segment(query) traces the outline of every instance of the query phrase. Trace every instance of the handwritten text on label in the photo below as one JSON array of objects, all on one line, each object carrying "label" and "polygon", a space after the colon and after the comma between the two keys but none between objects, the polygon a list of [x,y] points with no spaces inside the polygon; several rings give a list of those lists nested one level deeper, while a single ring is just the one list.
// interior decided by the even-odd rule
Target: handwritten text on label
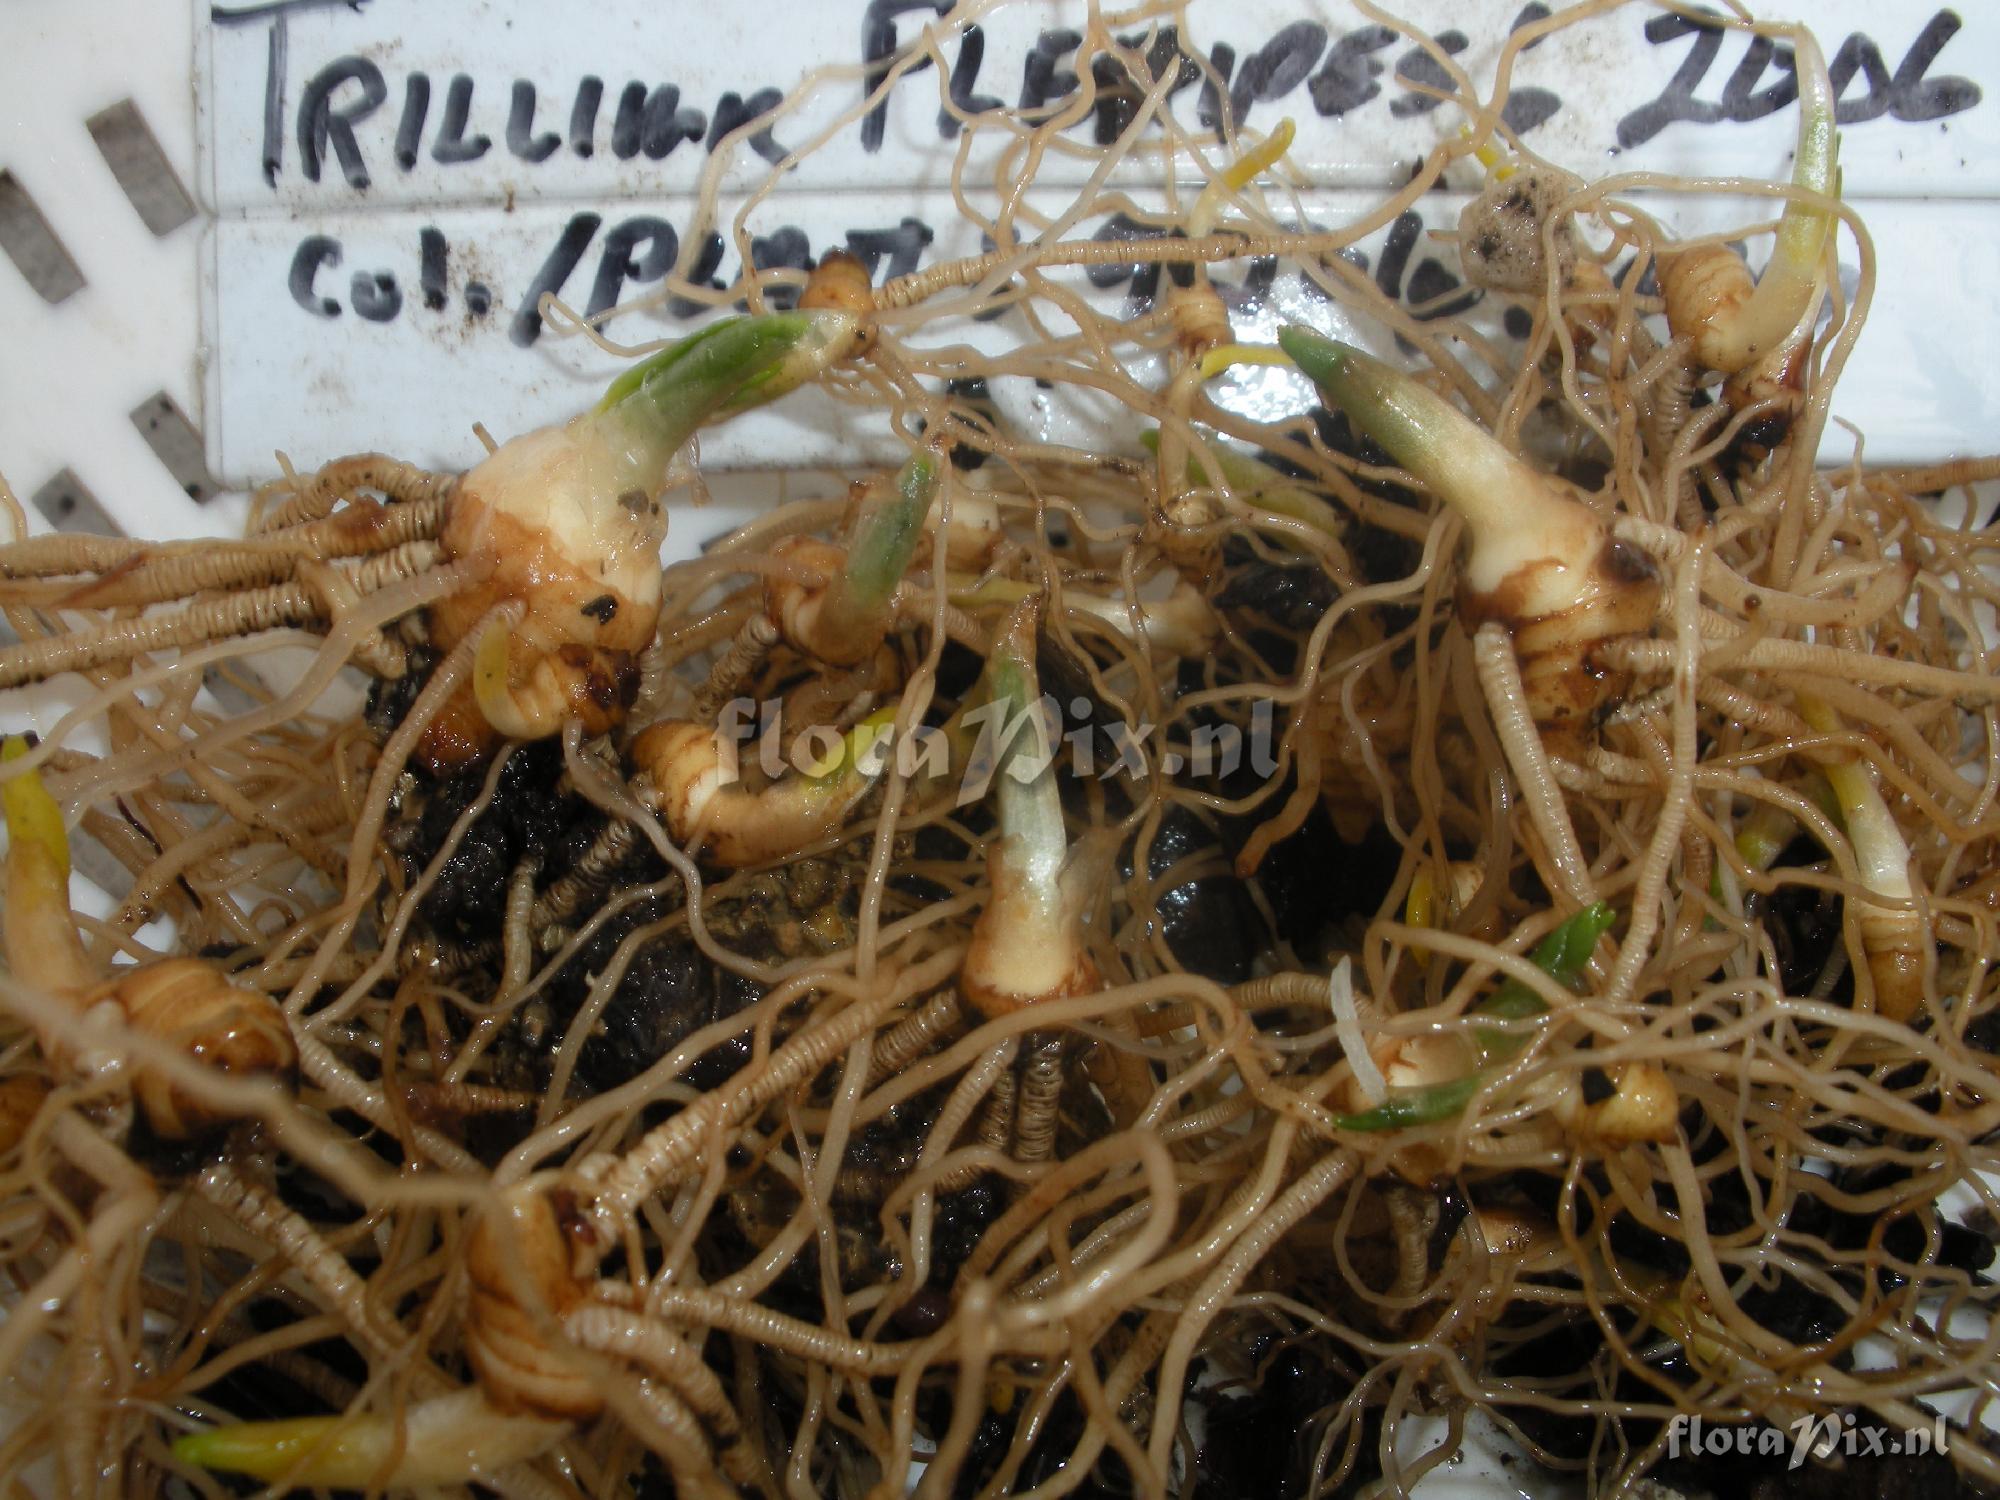
[{"label": "handwritten text on label", "polygon": [[[438,87],[429,71],[415,68],[393,81],[378,62],[357,52],[335,56],[305,72],[290,133],[302,177],[318,184],[331,164],[348,187],[364,192],[390,164],[401,173],[474,164],[499,149],[527,167],[594,157],[602,147],[620,161],[662,161],[681,149],[713,152],[731,132],[766,118],[784,96],[776,85],[751,83],[699,103],[677,82],[631,79],[612,94],[603,75],[586,73],[551,101],[532,79],[482,80],[457,70]],[[1167,102],[1200,82],[1194,120],[1204,130],[1246,126],[1260,110],[1308,107],[1320,118],[1340,119],[1382,97],[1387,74],[1397,89],[1385,108],[1398,120],[1430,113],[1452,92],[1452,81],[1431,55],[1384,26],[1370,24],[1336,34],[1319,20],[1299,19],[1277,28],[1261,45],[1244,51],[1219,41],[1206,54],[1208,77],[1173,27],[1118,37],[1141,71],[1108,56],[1093,62],[1094,107],[1074,128],[1107,145],[1131,126],[1146,88],[1173,67]],[[1656,48],[1686,43],[1686,57],[1662,93],[1617,122],[1617,143],[1629,150],[1674,124],[1746,123],[1791,105],[1797,93],[1790,47],[1692,16],[1665,14],[1644,23],[1645,40]],[[1962,113],[1978,105],[1983,91],[1969,78],[1929,75],[1964,21],[1955,11],[1940,8],[1916,33],[1892,72],[1877,41],[1851,32],[1831,55],[1830,71],[1844,127],[1883,119],[1917,124]],[[1019,87],[1008,97],[978,92],[983,78],[994,79],[984,29],[972,24],[957,36],[947,91],[953,106],[937,116],[938,138],[953,139],[965,116],[1011,107],[1029,118],[1055,110],[1081,86],[1070,60],[1083,40],[1073,28],[1042,29],[1018,63]],[[883,77],[900,40],[895,18],[913,10],[930,19],[949,10],[946,0],[869,0],[859,40],[870,80]],[[265,70],[267,129],[259,165],[271,187],[287,169],[287,142],[280,103],[293,79],[285,49],[273,46]],[[1516,135],[1535,130],[1563,109],[1559,95],[1544,87],[1515,88],[1503,118]],[[882,150],[888,105],[886,97],[852,127],[866,153]],[[1697,95],[1734,37],[1742,51],[1715,99]],[[774,164],[788,152],[769,125],[748,134],[750,149]],[[1513,18],[1509,32],[1549,19],[1548,5],[1532,0]],[[1471,45],[1463,32],[1447,29],[1434,41],[1449,56]],[[920,76],[928,62],[902,75],[905,84]]]},{"label": "handwritten text on label", "polygon": [[[570,340],[548,337],[536,304],[547,291],[628,341],[669,336],[732,302],[752,271],[800,272],[833,246],[858,253],[879,283],[983,248],[948,199],[953,158],[970,149],[966,186],[991,185],[1003,131],[964,141],[967,123],[993,111],[1061,120],[1079,147],[1129,138],[1150,95],[1186,137],[1298,122],[1289,168],[1305,196],[1277,216],[1343,224],[1456,128],[1459,71],[1487,90],[1505,37],[1520,43],[1503,123],[1539,153],[1589,177],[1609,170],[1765,178],[1785,172],[1798,89],[1792,47],[1689,11],[1631,8],[1599,26],[1539,35],[1562,7],[1529,0],[1467,8],[1447,0],[1397,0],[1430,35],[1429,47],[1338,0],[1196,0],[1178,25],[1115,27],[1113,50],[1080,61],[1085,15],[1079,0],[993,10],[961,25],[947,0],[862,0],[801,12],[782,43],[720,19],[680,47],[674,21],[581,13],[557,27],[521,0],[490,0],[479,27],[415,0],[265,0],[214,9],[203,44],[204,195],[227,229],[210,298],[213,338],[237,350],[213,386],[232,454],[267,453],[277,435],[252,392],[256,361],[293,370],[305,349],[336,373],[357,356],[404,371],[431,359],[483,359],[482,387],[520,388],[524,416],[562,399],[554,380],[596,381]],[[2000,132],[1987,90],[2000,57],[1996,16],[1909,0],[1812,0],[1837,100],[1850,198],[2000,195]],[[1464,284],[1448,242],[1456,208],[1428,196],[1344,253],[1334,279],[1366,277],[1420,320],[1470,313],[1485,337],[1525,334],[1528,316]],[[1174,231],[1155,190],[1160,156],[1135,145],[1107,183],[1128,212],[1095,211],[1067,234],[1123,243]],[[1218,268],[1213,279],[1251,338],[1269,339],[1257,312],[1312,317],[1316,288],[1264,261]],[[733,202],[776,160],[832,131],[735,234],[729,216],[699,213],[695,193],[710,174]],[[1142,318],[1173,271],[1132,260],[1078,272],[1090,295]],[[845,60],[850,70],[790,112],[772,112],[797,66]],[[1036,180],[1059,199],[1088,180],[1089,152],[1053,150]],[[673,276],[679,295],[616,313]],[[1448,182],[1463,193],[1478,176],[1468,162]]]}]

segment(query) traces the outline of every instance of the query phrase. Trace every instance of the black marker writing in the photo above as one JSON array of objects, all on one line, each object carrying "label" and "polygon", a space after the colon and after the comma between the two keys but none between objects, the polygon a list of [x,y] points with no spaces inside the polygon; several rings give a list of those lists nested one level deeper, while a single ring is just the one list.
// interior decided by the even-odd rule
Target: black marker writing
[{"label": "black marker writing", "polygon": [[1389,299],[1400,297],[1402,277],[1413,249],[1423,229],[1421,218],[1413,211],[1404,211],[1391,225],[1374,277],[1377,288]]},{"label": "black marker writing", "polygon": [[[1393,102],[1390,107],[1392,116],[1399,119],[1418,116],[1436,109],[1453,90],[1452,77],[1429,51],[1421,47],[1412,47],[1397,64],[1396,77],[1409,86],[1437,92],[1414,92]],[[1433,41],[1440,50],[1451,56],[1463,52],[1469,45],[1469,38],[1455,29],[1438,33]]]},{"label": "black marker writing", "polygon": [[617,305],[627,282],[643,283],[659,280],[670,269],[679,252],[679,235],[672,225],[656,217],[642,216],[628,219],[616,226],[607,238],[586,309],[587,317],[596,317]]},{"label": "black marker writing", "polygon": [[[1502,111],[1503,122],[1517,134],[1524,134],[1549,120],[1560,110],[1561,100],[1552,90],[1524,85],[1512,87]],[[1510,35],[1551,16],[1550,7],[1539,0],[1530,0],[1517,15],[1509,29]],[[1523,45],[1522,52],[1530,52],[1540,46],[1546,38],[1539,37]]]},{"label": "black marker writing", "polygon": [[1328,42],[1328,29],[1314,21],[1298,21],[1285,26],[1258,50],[1243,58],[1230,89],[1230,104],[1233,120],[1239,128],[1247,121],[1250,109],[1259,101],[1280,99],[1305,82]]},{"label": "black marker writing", "polygon": [[1427,257],[1420,261],[1411,275],[1406,290],[1406,297],[1415,315],[1425,320],[1456,316],[1481,300],[1482,293],[1476,288],[1461,291],[1462,281],[1436,258]]},{"label": "black marker writing", "polygon": [[[933,241],[933,231],[926,223],[913,217],[905,217],[894,230],[852,229],[845,233],[846,246],[863,264],[872,280],[886,280],[905,276],[915,271],[927,246]],[[879,279],[876,274],[885,255],[888,266]]]},{"label": "black marker writing", "polygon": [[1430,320],[1461,314],[1481,300],[1483,294],[1476,288],[1467,289],[1456,296],[1449,295],[1460,290],[1462,281],[1435,258],[1427,256],[1418,262],[1405,285],[1404,274],[1425,227],[1419,213],[1407,209],[1393,222],[1374,273],[1375,283],[1384,296],[1405,301],[1419,319]]},{"label": "black marker writing", "polygon": [[622,91],[612,130],[612,152],[619,160],[628,160],[643,150],[649,160],[662,160],[684,141],[699,142],[707,128],[707,118],[701,111],[681,109],[681,90],[671,83],[648,90],[643,83],[631,82]]},{"label": "black marker writing", "polygon": [[1205,78],[1197,102],[1197,122],[1206,130],[1217,130],[1222,127],[1225,102],[1217,81],[1226,85],[1232,77],[1237,55],[1229,44],[1217,41],[1212,47],[1208,58],[1214,75]]},{"label": "black marker writing", "polygon": [[1896,118],[1907,122],[1929,121],[1968,110],[1979,102],[1982,93],[1977,85],[1961,76],[1926,80],[1925,75],[1946,43],[1962,28],[1962,20],[1956,13],[1944,9],[1935,14],[1913,42],[1890,84],[1891,110]]},{"label": "black marker writing", "polygon": [[[974,89],[985,52],[985,37],[982,29],[975,24],[966,27],[961,37],[959,54],[951,69],[948,96],[955,109],[966,114],[979,114],[1003,108],[1005,103],[997,97],[975,93]],[[943,139],[954,139],[960,131],[960,122],[953,109],[941,107],[938,119],[939,136]]]},{"label": "black marker writing", "polygon": [[[746,99],[733,92],[725,92],[718,101],[707,141],[708,149],[712,152],[728,134],[774,112],[783,102],[783,93],[774,87],[756,90]],[[772,128],[767,126],[750,134],[748,140],[751,147],[763,159],[774,164],[782,162],[788,152],[773,139]]]},{"label": "black marker writing", "polygon": [[[648,94],[645,84],[634,81],[627,84],[622,91],[614,120],[611,138],[611,149],[618,160],[628,160],[638,153],[641,145],[643,124],[647,113]],[[677,87],[667,86],[654,92],[654,96],[667,100],[668,111],[678,110],[679,92]]]},{"label": "black marker writing", "polygon": [[[303,172],[309,180],[318,182],[324,155],[331,146],[349,186],[364,191],[370,180],[352,127],[379,107],[388,95],[380,69],[363,57],[349,56],[337,59],[316,73],[302,94],[296,128]],[[350,83],[359,86],[360,96],[335,109],[333,95]]]},{"label": "black marker writing", "polygon": [[364,319],[374,322],[387,322],[394,319],[402,306],[402,294],[392,273],[384,272],[366,273],[357,271],[351,278],[350,294],[356,313]]},{"label": "black marker writing", "polygon": [[518,347],[530,347],[540,335],[543,325],[539,304],[543,293],[558,294],[591,242],[601,222],[599,214],[585,212],[574,215],[565,227],[558,241],[526,290],[509,327],[509,339]]},{"label": "black marker writing", "polygon": [[[934,15],[944,15],[950,8],[950,0],[869,0],[862,22],[862,51],[865,68],[862,85],[864,97],[872,95],[888,75],[889,61],[899,48],[895,19],[902,14],[916,10],[929,10]],[[861,124],[861,141],[864,150],[871,153],[879,151],[883,143],[886,127],[886,104],[885,100],[868,111]],[[971,67],[976,75],[979,58],[975,55]]]},{"label": "black marker writing", "polygon": [[1517,135],[1524,134],[1551,119],[1561,108],[1560,98],[1552,91],[1538,87],[1520,86],[1512,89],[1502,109],[1502,121]]},{"label": "black marker writing", "polygon": [[341,306],[335,299],[318,297],[314,289],[314,280],[322,265],[338,266],[342,255],[338,241],[326,236],[314,235],[303,239],[294,253],[288,272],[288,287],[295,304],[316,317],[331,318],[340,315]]},{"label": "black marker writing", "polygon": [[587,76],[580,81],[571,111],[568,133],[569,143],[573,152],[581,158],[588,158],[593,154],[595,123],[603,92],[603,81],[595,76]]},{"label": "black marker writing", "polygon": [[430,153],[435,162],[446,164],[475,160],[484,155],[490,147],[490,138],[483,134],[466,135],[475,84],[469,75],[461,73],[454,76],[448,88],[443,119]]},{"label": "black marker writing", "polygon": [[[295,249],[287,271],[288,289],[295,304],[315,318],[329,319],[339,316],[344,308],[338,300],[318,294],[317,281],[322,271],[342,265],[344,248],[336,237],[315,234],[304,237]],[[394,322],[407,304],[401,283],[393,269],[356,270],[349,279],[349,298],[358,316],[372,323]],[[417,284],[423,309],[441,313],[448,305],[449,246],[442,231],[432,225],[419,230]],[[469,280],[463,291],[468,313],[481,317],[490,309],[491,293],[483,283]]]},{"label": "black marker writing", "polygon": [[430,102],[430,81],[427,75],[420,71],[411,74],[406,81],[404,103],[394,143],[394,157],[404,172],[412,170],[418,161],[421,137]]},{"label": "black marker writing", "polygon": [[1693,94],[1722,48],[1723,28],[1678,15],[1653,18],[1644,27],[1645,40],[1657,46],[1691,34],[1695,43],[1659,97],[1622,118],[1616,130],[1620,148],[1629,149],[1648,140],[1676,121],[1708,124],[1725,118],[1721,104],[1697,100]]},{"label": "black marker writing", "polygon": [[241,24],[269,17],[280,23],[291,12],[344,6],[359,15],[369,0],[264,0],[264,2],[238,6],[210,5],[209,19],[216,25]]},{"label": "black marker writing", "polygon": [[[1091,265],[1085,275],[1092,286],[1106,290],[1129,282],[1128,311],[1137,312],[1149,307],[1157,293],[1160,269],[1157,262],[1148,263],[1135,262]],[[1100,242],[1120,243],[1161,238],[1168,232],[1161,226],[1143,223],[1121,212],[1113,215],[1102,224],[1093,238]]]},{"label": "black marker writing", "polygon": [[434,227],[426,227],[420,231],[420,289],[425,308],[434,311],[443,310],[447,300],[446,285],[448,246],[444,235]]},{"label": "black marker writing", "polygon": [[285,16],[281,11],[272,22],[268,36],[262,143],[262,169],[267,185],[274,188],[283,162],[284,92],[288,47],[288,30]]},{"label": "black marker writing", "polygon": [[[810,242],[801,229],[785,224],[768,236],[753,237],[750,262],[754,271],[777,269],[808,270],[814,262]],[[788,311],[797,304],[801,287],[781,284],[766,288],[763,300],[774,311]],[[738,305],[748,305],[746,300]]]},{"label": "black marker writing", "polygon": [[[1891,76],[1877,44],[1868,37],[1855,33],[1847,37],[1829,63],[1829,82],[1836,101],[1836,121],[1842,125],[1859,124],[1887,113],[1890,103]],[[1867,86],[1866,95],[1856,99],[1845,98],[1846,90],[1857,74],[1863,76]]]},{"label": "black marker writing", "polygon": [[561,138],[553,131],[534,134],[534,123],[537,101],[535,85],[526,79],[516,79],[512,86],[509,118],[505,137],[510,154],[527,162],[541,162],[554,153],[561,144]]},{"label": "black marker writing", "polygon": [[1336,118],[1379,96],[1382,87],[1376,81],[1385,66],[1371,55],[1394,44],[1398,35],[1385,26],[1375,25],[1350,32],[1334,44],[1321,71],[1311,79],[1307,91],[1318,114]]},{"label": "black marker writing", "polygon": [[[1533,23],[1549,19],[1552,14],[1551,7],[1540,0],[1529,0],[1509,26],[1510,35]],[[1523,45],[1522,51],[1527,52],[1539,47],[1546,38],[1539,37]]]},{"label": "black marker writing", "polygon": [[[1721,51],[1726,34],[1721,21],[1677,15],[1653,18],[1643,29],[1648,42],[1658,46],[1692,36],[1692,47],[1660,95],[1621,119],[1616,132],[1621,149],[1643,144],[1671,124],[1684,122],[1702,125],[1761,118],[1797,99],[1796,67],[1790,49],[1754,36],[1716,101],[1696,98],[1696,92]],[[1827,71],[1837,100],[1836,117],[1840,124],[1858,124],[1887,114],[1906,122],[1923,122],[1971,110],[1982,98],[1979,86],[1962,77],[1927,78],[1928,70],[1963,23],[1955,12],[1940,9],[1921,30],[1891,76],[1873,39],[1859,33],[1851,34],[1836,51]],[[1865,79],[1869,93],[1855,100],[1843,97],[1857,75]],[[1773,64],[1786,76],[1759,90],[1761,77]]]},{"label": "black marker writing", "polygon": [[[1780,48],[1767,37],[1756,36],[1721,92],[1721,104],[1725,117],[1740,122],[1755,120],[1775,112],[1798,99],[1796,60],[1790,48]],[[1762,89],[1756,88],[1763,75],[1774,62],[1783,75],[1778,81]]]},{"label": "black marker writing", "polygon": [[[718,290],[723,289],[723,284],[716,276],[725,254],[725,246],[721,236],[711,231],[705,237],[686,278],[693,285]],[[668,301],[669,314],[677,318],[690,318],[706,310],[711,304],[682,296],[673,296]]]},{"label": "black marker writing", "polygon": [[1076,50],[1083,42],[1082,34],[1069,28],[1041,30],[1024,62],[1019,108],[1024,111],[1041,110],[1052,100],[1067,96],[1079,86],[1073,69],[1057,67],[1062,58]]},{"label": "black marker writing", "polygon": [[[1101,145],[1112,144],[1131,126],[1146,95],[1172,70],[1165,97],[1169,100],[1202,77],[1197,61],[1183,52],[1177,27],[1170,25],[1161,28],[1144,55],[1141,76],[1136,77],[1117,54],[1104,54],[1093,59],[1091,70],[1097,93],[1094,113],[1096,142]],[[1117,43],[1127,50],[1137,49],[1145,40],[1144,35],[1120,36]]]},{"label": "black marker writing", "polygon": [[[631,288],[664,280],[681,256],[682,238],[676,227],[661,217],[638,215],[620,221],[603,237],[584,315],[598,319],[625,301]],[[543,293],[560,296],[597,239],[604,220],[595,212],[572,215],[523,296],[508,327],[510,341],[523,348],[535,344],[544,329],[538,305]],[[892,227],[859,226],[844,231],[844,243],[879,281],[915,272],[935,232],[917,218],[906,218]],[[795,225],[783,225],[751,240],[744,277],[775,270],[807,271],[816,261],[815,249],[805,231]],[[727,249],[722,235],[708,230],[683,277],[691,287],[723,291],[732,284],[717,278]],[[423,259],[420,281],[428,307],[438,307],[443,299],[446,247],[441,233],[431,228],[421,235]],[[720,299],[702,299],[681,293],[666,298],[665,311],[670,318],[687,319],[714,311]],[[775,311],[795,307],[801,287],[792,283],[767,286],[763,301]],[[465,293],[468,310],[484,313],[488,289],[469,282]],[[310,295],[313,263],[305,270],[302,296]]]},{"label": "black marker writing", "polygon": [[[1202,69],[1172,24],[1151,32],[1116,37],[1117,46],[1132,52],[1144,47],[1143,68],[1130,67],[1125,58],[1107,51],[1091,59],[1093,106],[1089,117],[1101,145],[1117,139],[1133,122],[1146,95],[1164,78],[1169,99],[1202,78]],[[1017,109],[1027,112],[1047,111],[1079,90],[1080,81],[1069,59],[1082,46],[1083,34],[1070,27],[1040,30],[1024,57]],[[949,103],[938,112],[937,127],[941,140],[959,135],[962,117],[1004,107],[1002,99],[974,92],[987,52],[986,34],[975,23],[964,28],[946,87]],[[1323,47],[1326,31],[1315,22],[1298,22],[1280,32],[1257,54],[1260,60],[1247,87],[1259,98],[1277,98],[1302,81],[1315,56],[1297,57],[1300,44],[1316,39]],[[864,84],[871,95],[887,75],[899,43],[893,19],[909,11],[948,11],[948,0],[871,0],[863,22]],[[861,144],[867,152],[879,152],[887,125],[887,99],[877,100],[861,121]],[[1204,88],[1197,114],[1212,129],[1223,109],[1212,79]],[[1235,70],[1236,52],[1226,44],[1217,44],[1209,60],[1225,83]],[[908,68],[905,75],[921,72],[930,64],[926,57]]]}]

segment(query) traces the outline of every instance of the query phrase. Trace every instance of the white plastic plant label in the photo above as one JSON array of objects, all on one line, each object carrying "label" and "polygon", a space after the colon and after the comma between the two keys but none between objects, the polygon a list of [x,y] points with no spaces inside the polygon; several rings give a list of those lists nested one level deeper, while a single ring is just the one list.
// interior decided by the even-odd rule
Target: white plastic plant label
[{"label": "white plastic plant label", "polygon": [[[831,246],[853,248],[883,280],[983,248],[950,196],[961,132],[949,109],[1037,108],[1070,95],[1086,6],[1066,1],[980,10],[971,22],[930,0],[787,6],[779,16],[655,6],[565,8],[503,0],[472,7],[405,0],[248,0],[202,8],[197,41],[202,193],[216,214],[204,261],[209,462],[238,483],[272,473],[276,449],[303,463],[368,447],[446,466],[470,459],[472,422],[505,436],[583,406],[618,367],[618,359],[548,327],[536,310],[544,292],[589,315],[627,304],[670,273],[726,287],[750,264],[802,266]],[[1881,0],[1823,0],[1810,8],[1840,102],[1844,193],[1870,224],[1878,266],[1874,310],[1834,409],[1866,432],[1871,459],[1913,460],[1992,446],[2000,405],[1976,329],[2000,321],[2000,250],[1990,233],[2000,181],[2000,11]],[[1257,134],[1292,118],[1299,211],[1315,225],[1353,224],[1465,117],[1434,54],[1340,0],[1198,2],[1115,28],[1164,72],[1182,58],[1166,106],[1179,130],[1200,138],[1227,118]],[[1505,119],[1532,149],[1591,178],[1630,173],[1783,179],[1797,133],[1796,84],[1787,47],[1637,3],[1541,40],[1517,55]],[[1448,239],[1463,197],[1444,191],[1376,230],[1357,247],[1378,287],[1415,305],[1462,313],[1480,294],[1462,285]],[[827,465],[887,455],[890,443],[809,398],[723,427],[703,447],[710,467]],[[1543,3],[1409,1],[1398,10],[1485,94],[1508,34],[1549,17]],[[1097,102],[1038,170],[1035,192],[1058,210],[1132,118],[1137,89],[1100,65]],[[708,315],[692,301],[661,299],[611,318],[604,332],[633,345],[678,335]],[[1275,417],[1308,402],[1302,381],[1253,371],[1218,397]],[[1089,415],[1041,392],[995,392],[1010,419],[1090,434]],[[1143,312],[1157,277],[1111,266],[1078,281],[1090,297]],[[932,55],[871,112],[856,110],[885,57],[923,37]],[[1644,200],[1686,230],[1759,218],[1754,201],[1705,204]],[[1112,171],[1140,203],[1158,201],[1157,124]],[[1241,337],[1266,339],[1302,293],[1262,286]],[[918,338],[1005,345],[1007,320],[923,329]],[[805,153],[733,233],[736,206],[795,150]],[[714,222],[694,222],[705,173],[724,190]],[[959,171],[975,192],[1004,164],[977,153]],[[1117,239],[1132,227],[1102,214],[1069,232]],[[800,77],[822,66],[846,71],[794,96]],[[754,120],[746,146],[718,153],[727,133]],[[1834,427],[1825,458],[1845,458],[1851,439]]]}]

